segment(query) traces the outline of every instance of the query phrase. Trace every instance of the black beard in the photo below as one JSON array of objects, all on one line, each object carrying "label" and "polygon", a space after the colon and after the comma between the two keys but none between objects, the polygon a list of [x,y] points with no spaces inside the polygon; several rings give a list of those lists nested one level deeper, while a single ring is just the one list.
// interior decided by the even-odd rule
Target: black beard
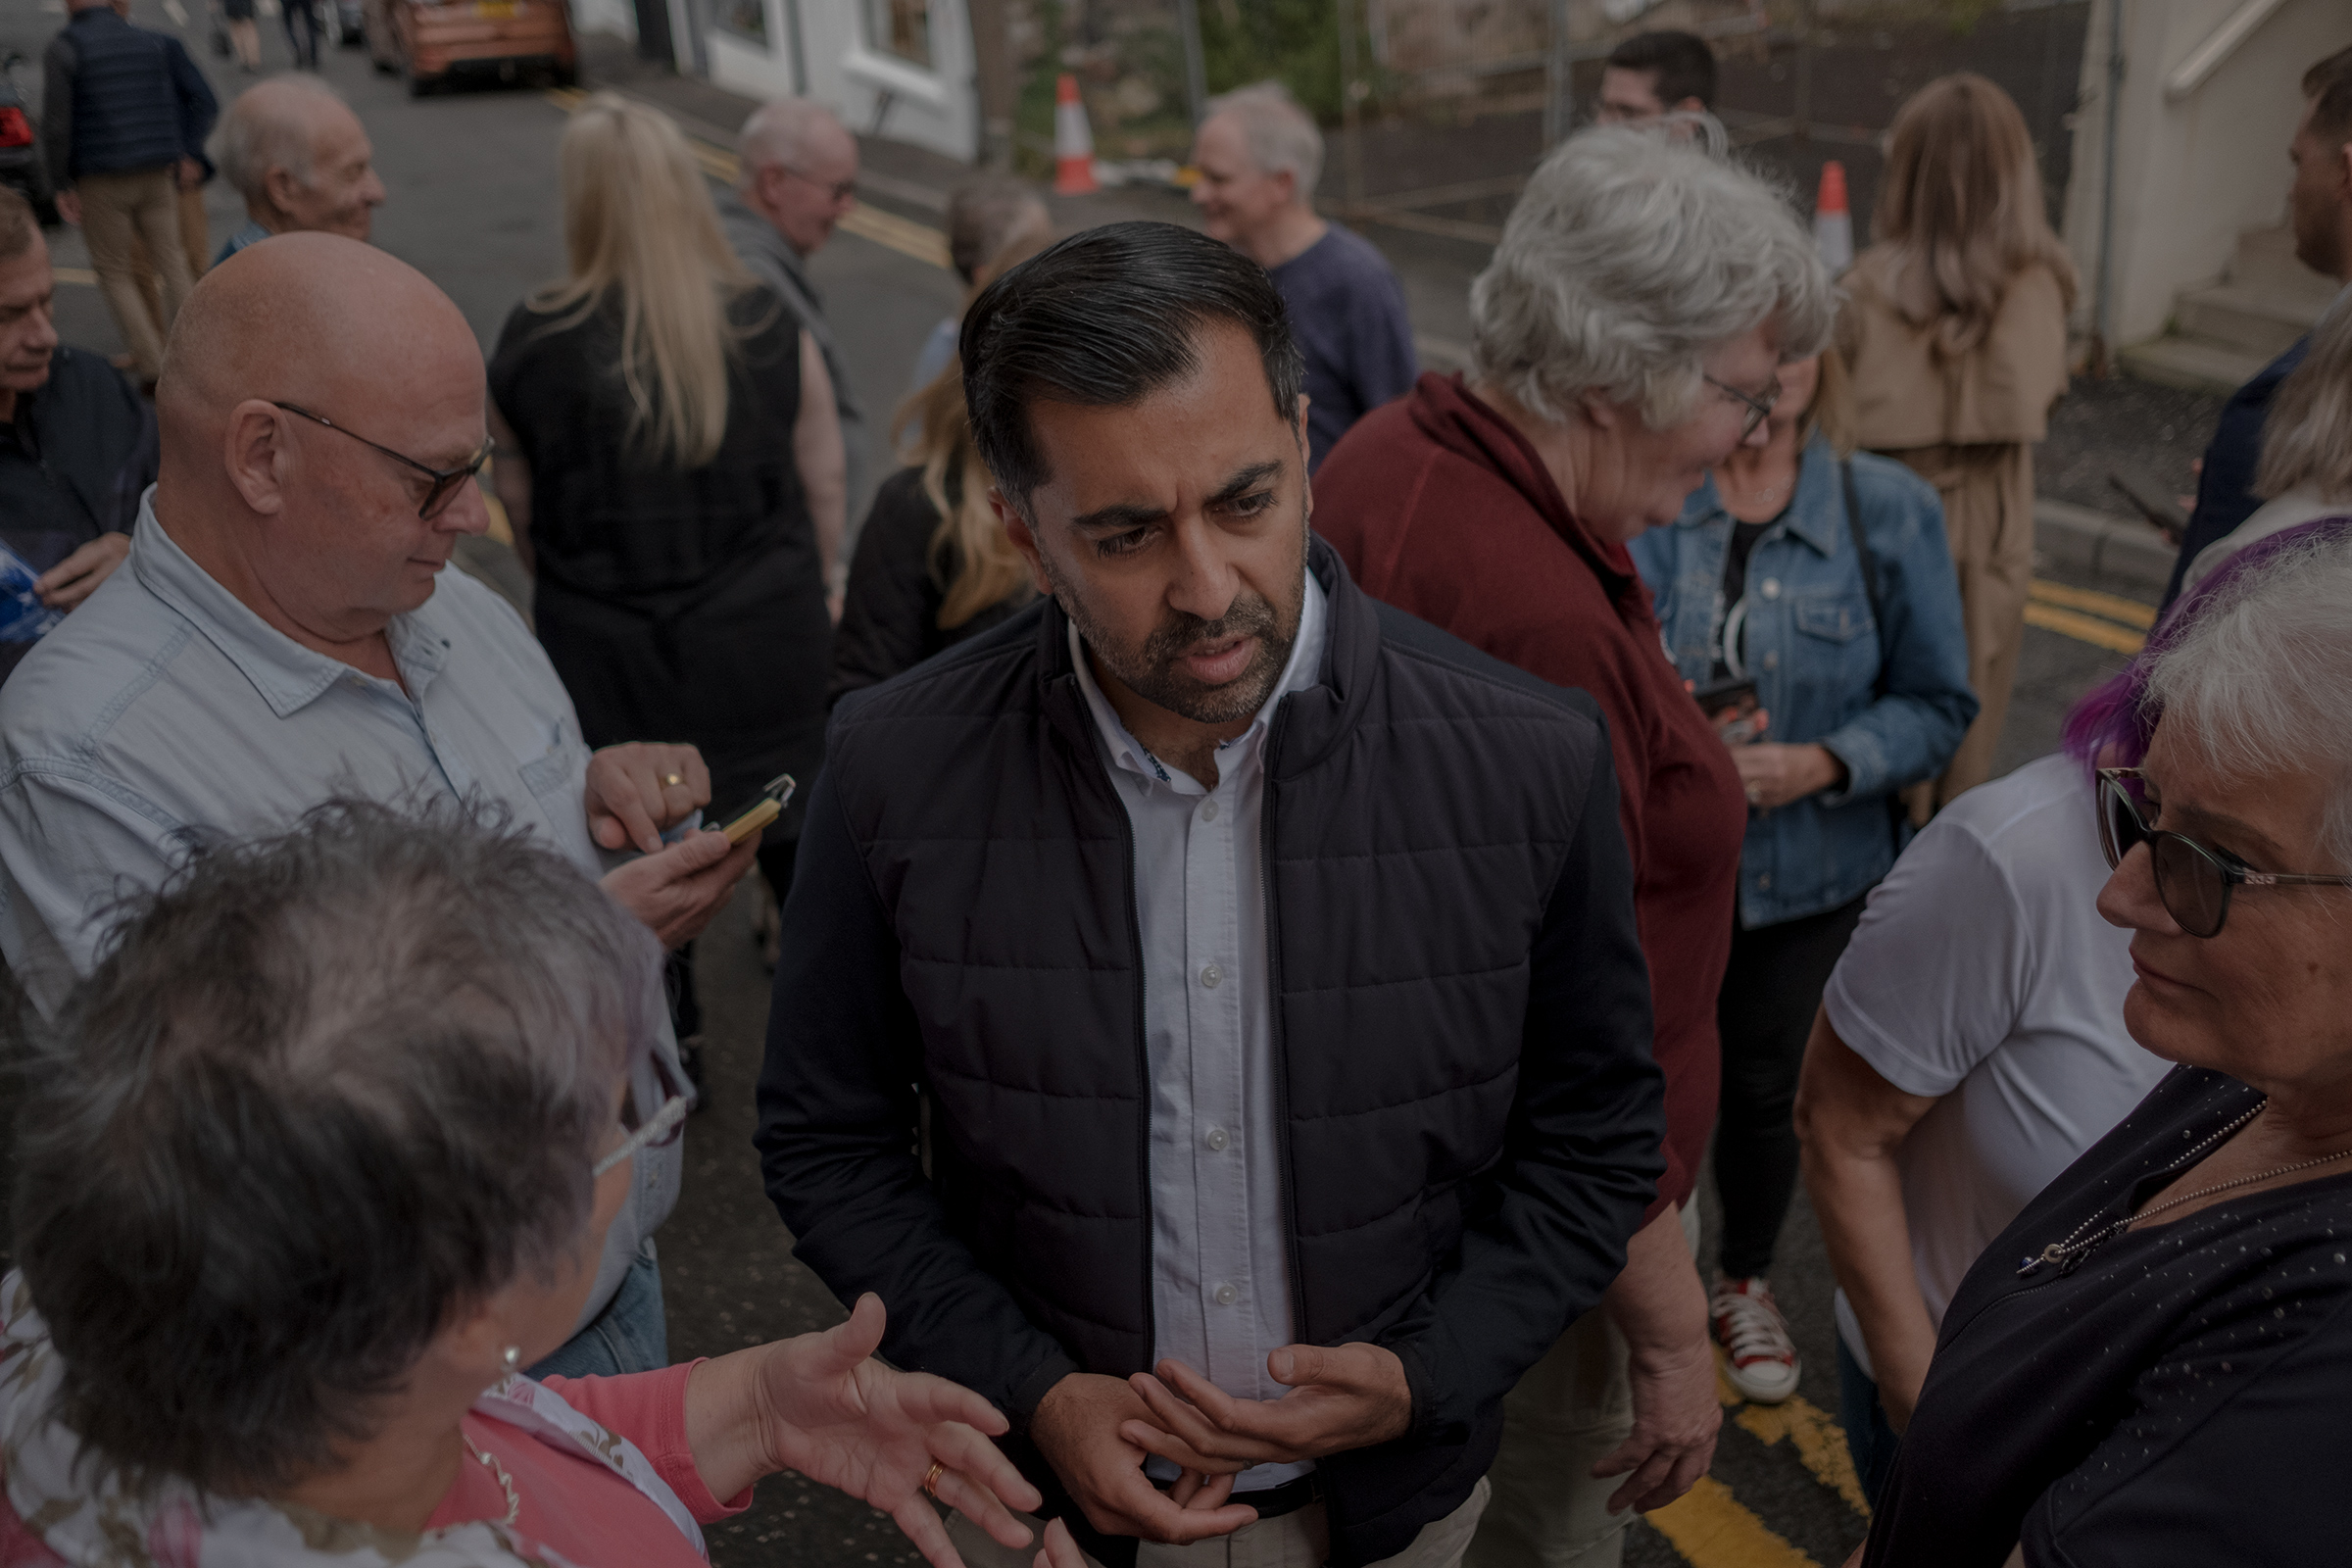
[{"label": "black beard", "polygon": [[[1130,654],[1095,619],[1081,595],[1055,570],[1049,558],[1042,558],[1056,599],[1104,668],[1128,688],[1154,705],[1198,723],[1223,724],[1250,717],[1264,706],[1288,662],[1297,637],[1299,613],[1295,608],[1287,629],[1271,601],[1245,590],[1214,622],[1179,612],[1151,634],[1140,651]],[[1238,636],[1254,636],[1259,644],[1254,658],[1240,675],[1221,685],[1207,687],[1181,669],[1176,661],[1193,647]]]}]

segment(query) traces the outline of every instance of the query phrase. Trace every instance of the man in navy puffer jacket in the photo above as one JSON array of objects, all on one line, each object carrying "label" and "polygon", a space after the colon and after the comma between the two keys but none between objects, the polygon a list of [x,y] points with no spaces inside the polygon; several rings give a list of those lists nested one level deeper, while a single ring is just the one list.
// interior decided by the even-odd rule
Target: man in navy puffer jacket
[{"label": "man in navy puffer jacket", "polygon": [[[179,40],[127,22],[127,0],[70,0],[72,19],[49,46],[44,58],[43,142],[60,213],[83,226],[100,287],[142,384],[152,384],[160,370],[165,338],[194,281],[180,236],[177,185],[202,178],[201,149],[218,114],[218,101]],[[137,281],[137,256],[142,244],[161,284],[161,320],[152,314]]]}]

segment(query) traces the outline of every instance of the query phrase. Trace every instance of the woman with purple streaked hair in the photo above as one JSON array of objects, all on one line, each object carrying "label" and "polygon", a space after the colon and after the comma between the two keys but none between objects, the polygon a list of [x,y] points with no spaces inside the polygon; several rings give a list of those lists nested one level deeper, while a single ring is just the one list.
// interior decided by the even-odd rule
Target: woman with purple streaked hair
[{"label": "woman with purple streaked hair", "polygon": [[[2247,545],[2179,603],[2130,668],[2080,706],[2067,726],[2069,783],[2093,792],[2090,831],[2111,873],[2095,899],[2099,915],[2130,938],[2122,1024],[2150,1056],[2173,1064],[2148,1095],[2025,1206],[1967,1271],[1942,1312],[1931,1361],[1877,1501],[1863,1564],[2164,1568],[2218,1562],[2297,1564],[2340,1557],[2336,1490],[2346,1463],[2341,1412],[2352,1399],[2352,967],[2342,957],[2352,919],[2352,729],[2341,705],[2352,684],[2352,516],[2305,522]],[[1815,1185],[1844,1279],[1857,1244],[1885,1243],[1853,1178]],[[1826,1060],[1808,1143],[1822,1142],[1824,1168],[1850,1154],[1853,1121],[1822,1116],[1836,1063]],[[1869,1280],[1848,1282],[1866,1325]]]}]

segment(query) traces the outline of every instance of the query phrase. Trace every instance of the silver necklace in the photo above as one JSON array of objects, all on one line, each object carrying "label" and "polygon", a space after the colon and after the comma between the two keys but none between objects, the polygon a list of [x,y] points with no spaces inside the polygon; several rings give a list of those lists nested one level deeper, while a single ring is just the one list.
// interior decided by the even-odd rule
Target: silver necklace
[{"label": "silver necklace", "polygon": [[[2039,1254],[2027,1257],[2016,1271],[2018,1278],[2030,1276],[2045,1264],[2058,1264],[2062,1275],[2070,1273],[2091,1250],[2140,1221],[2170,1209],[2212,1195],[2275,1179],[2279,1176],[2352,1158],[2352,1148],[2338,1152],[2308,1159],[2198,1189],[2117,1219],[2095,1233],[2084,1237],[2097,1218],[2084,1221],[2065,1242],[2047,1245]],[[2217,1131],[2169,1167],[2167,1175],[2192,1166],[2219,1144],[2235,1134],[2268,1107],[2267,1097],[2233,1121]]]},{"label": "silver necklace", "polygon": [[520,1502],[518,1492],[511,1476],[493,1455],[480,1449],[462,1433],[462,1439],[469,1454],[495,1478],[507,1500],[507,1510],[500,1524],[507,1526],[514,1525],[518,1517]]}]

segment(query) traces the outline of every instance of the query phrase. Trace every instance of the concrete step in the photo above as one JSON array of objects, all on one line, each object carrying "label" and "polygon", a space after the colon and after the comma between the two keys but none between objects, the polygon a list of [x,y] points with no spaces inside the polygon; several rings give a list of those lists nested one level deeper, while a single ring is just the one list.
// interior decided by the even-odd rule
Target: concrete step
[{"label": "concrete step", "polygon": [[2319,297],[2323,304],[2336,292],[2336,283],[2303,266],[2296,258],[2291,229],[2281,226],[2243,232],[2224,275],[2228,282],[2288,298]]},{"label": "concrete step", "polygon": [[2328,303],[2327,294],[2282,291],[2232,282],[2185,291],[2178,297],[2177,329],[2180,336],[2221,343],[2269,359],[2282,352],[2314,325]]},{"label": "concrete step", "polygon": [[2128,347],[2117,353],[2118,363],[2127,372],[2155,383],[2193,390],[2230,393],[2255,374],[2274,355],[2255,355],[2228,344],[2203,339],[2167,336]]}]

